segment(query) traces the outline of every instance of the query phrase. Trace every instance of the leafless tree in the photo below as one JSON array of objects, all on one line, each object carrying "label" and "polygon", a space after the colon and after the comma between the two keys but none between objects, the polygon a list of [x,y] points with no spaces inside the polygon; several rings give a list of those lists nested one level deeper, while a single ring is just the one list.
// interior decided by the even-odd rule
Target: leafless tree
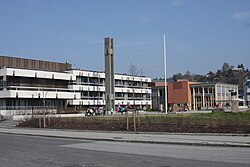
[{"label": "leafless tree", "polygon": [[134,63],[130,62],[130,64],[128,68],[128,71],[129,75],[133,76],[134,77],[139,75],[140,71],[140,70]]},{"label": "leafless tree", "polygon": [[133,76],[132,77],[133,82],[132,83],[133,99],[133,104],[134,108],[133,106],[134,112],[133,111],[134,115],[134,131],[136,131],[136,114],[135,99],[135,92],[134,94],[135,90],[135,85],[136,87],[134,80],[135,82],[135,77],[139,75],[141,73],[142,75],[142,69],[139,69],[136,64],[135,64],[131,62],[130,63],[128,70],[129,75]]}]

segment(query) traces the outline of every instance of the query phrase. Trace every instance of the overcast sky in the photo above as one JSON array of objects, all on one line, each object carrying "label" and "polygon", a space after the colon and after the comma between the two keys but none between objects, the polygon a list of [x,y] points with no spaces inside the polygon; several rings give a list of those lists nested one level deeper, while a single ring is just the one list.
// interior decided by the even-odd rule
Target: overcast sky
[{"label": "overcast sky", "polygon": [[8,55],[18,57],[64,62],[67,60],[76,68],[104,71],[104,44],[103,42],[105,37],[113,37],[115,41],[115,71],[119,73],[127,73],[130,62],[137,64],[138,67],[143,69],[144,75],[154,78],[164,76],[163,53],[163,33],[167,34],[167,65],[168,77],[176,73],[185,73],[188,69],[191,73],[200,74],[205,74],[209,71],[215,71],[222,66],[225,61],[232,65],[243,64],[250,69],[250,0],[0,0],[0,54]]}]

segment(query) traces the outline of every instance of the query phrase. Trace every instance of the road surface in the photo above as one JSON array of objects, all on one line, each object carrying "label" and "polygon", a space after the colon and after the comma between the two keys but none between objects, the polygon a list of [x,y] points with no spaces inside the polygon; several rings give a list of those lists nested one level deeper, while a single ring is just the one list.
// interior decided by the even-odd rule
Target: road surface
[{"label": "road surface", "polygon": [[193,166],[234,167],[240,166],[245,167],[250,166],[250,149],[242,147],[226,147],[192,146],[178,145],[156,144],[135,143],[103,141],[83,140],[69,139],[42,137],[17,135],[13,134],[0,134],[0,166],[7,167],[11,167],[15,166],[22,167],[42,167],[46,166],[61,167],[129,167],[177,167],[182,166],[189,167]]}]

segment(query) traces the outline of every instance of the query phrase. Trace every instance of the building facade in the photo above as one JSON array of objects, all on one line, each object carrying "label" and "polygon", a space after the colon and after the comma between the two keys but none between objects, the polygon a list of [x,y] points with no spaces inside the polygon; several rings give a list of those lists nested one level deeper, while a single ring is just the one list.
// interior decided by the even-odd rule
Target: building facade
[{"label": "building facade", "polygon": [[[192,82],[185,80],[178,80],[175,82],[169,82],[168,85],[168,104],[171,109],[179,108],[177,109],[182,111],[186,110],[191,110],[192,108],[192,103],[191,88],[190,86],[194,84],[196,84],[199,82]],[[175,105],[176,107],[173,106]]]},{"label": "building facade", "polygon": [[163,110],[164,107],[165,109],[165,83],[160,81],[156,81],[151,83],[150,82],[150,86],[152,91],[151,93],[152,97],[151,96],[152,102],[152,109],[155,110]]},{"label": "building facade", "polygon": [[[169,110],[175,111],[196,110],[203,110],[212,109],[216,107],[227,107],[231,106],[232,100],[238,100],[238,85],[225,84],[215,83],[217,84],[208,83],[192,82],[184,80],[178,80],[176,81],[167,83],[168,95],[168,102]],[[164,82],[151,82],[152,90],[152,107],[158,109],[160,104],[165,105],[165,99]]]},{"label": "building facade", "polygon": [[250,77],[246,77],[244,83],[243,82],[244,95],[244,99],[246,103],[246,105],[250,107]]},{"label": "building facade", "polygon": [[[64,109],[68,107],[81,108],[79,107],[104,106],[105,104],[105,73],[103,72],[68,69],[72,66],[67,63],[60,63],[26,59],[7,57],[1,56],[0,59],[0,110],[13,110],[22,108],[37,107],[44,107],[42,106]],[[145,77],[134,77],[134,81],[132,76],[120,74],[115,74],[115,105],[128,105],[126,104],[134,105],[134,101],[137,107],[146,108],[151,106],[151,90],[148,84],[152,79]],[[14,65],[9,62],[19,61]],[[28,65],[33,62],[34,66]],[[39,70],[40,66],[43,70]],[[23,65],[21,62],[26,62]],[[134,92],[134,98],[133,95],[133,90]]]},{"label": "building facade", "polygon": [[67,100],[73,99],[80,98],[80,94],[73,90],[68,87],[69,82],[76,77],[68,73],[58,72],[44,71],[24,69],[13,68],[9,68],[3,67],[5,68],[0,69],[0,82],[1,86],[0,91],[0,105],[2,109],[17,109],[23,107],[33,107],[44,106],[44,105],[52,107],[61,108],[65,108],[67,105]]},{"label": "building facade", "polygon": [[231,103],[233,99],[234,100],[237,99],[238,95],[238,87],[237,85],[225,84],[215,83],[217,84],[203,83],[198,83],[200,84],[195,84],[191,85],[191,86],[192,106],[193,110],[201,110],[212,109],[215,107],[228,107],[232,105]]},{"label": "building facade", "polygon": [[[77,78],[73,81],[72,81],[69,86],[70,89],[80,93],[80,98],[76,99],[68,100],[68,105],[71,106],[83,107],[86,106],[103,106],[106,104],[105,99],[105,73],[103,72],[92,71],[82,70],[71,70],[70,73]],[[138,77],[140,76],[134,77],[129,75],[123,74],[115,74],[115,103],[116,107],[119,103],[122,106],[130,105],[131,106],[135,105],[136,107],[144,109],[151,107],[151,89],[149,86],[150,81],[151,83],[151,78],[143,77]],[[134,91],[134,96],[132,95]]]}]

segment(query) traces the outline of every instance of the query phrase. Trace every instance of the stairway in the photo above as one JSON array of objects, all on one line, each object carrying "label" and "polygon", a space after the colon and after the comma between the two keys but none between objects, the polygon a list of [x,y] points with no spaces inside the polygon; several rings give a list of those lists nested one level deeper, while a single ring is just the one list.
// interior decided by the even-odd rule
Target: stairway
[{"label": "stairway", "polygon": [[13,117],[8,117],[6,120],[2,121],[0,121],[0,128],[13,128],[17,126],[17,125],[21,122],[17,120],[13,120]]}]

